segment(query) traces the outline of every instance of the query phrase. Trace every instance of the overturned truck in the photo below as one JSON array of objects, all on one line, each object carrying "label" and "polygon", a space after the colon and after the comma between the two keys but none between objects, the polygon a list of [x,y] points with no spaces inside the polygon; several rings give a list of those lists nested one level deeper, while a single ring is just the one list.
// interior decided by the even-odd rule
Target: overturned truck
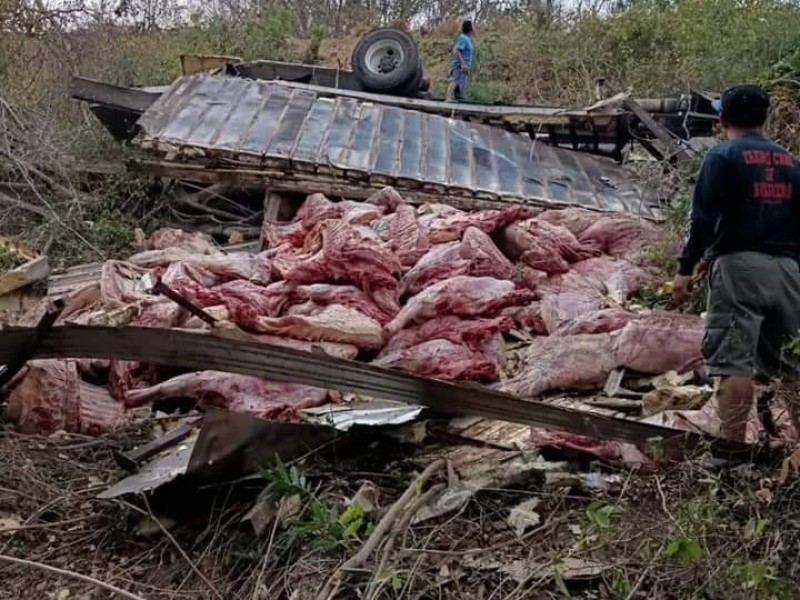
[{"label": "overturned truck", "polygon": [[[605,384],[607,396],[616,396],[625,373],[636,373],[636,380],[675,371],[683,382],[704,383],[700,359],[701,317],[648,311],[633,300],[643,285],[658,287],[658,275],[644,261],[645,250],[659,243],[660,202],[632,184],[621,168],[604,158],[559,148],[545,140],[465,118],[487,107],[441,107],[444,103],[417,98],[386,99],[367,92],[326,88],[309,83],[251,79],[222,73],[186,75],[158,92],[124,90],[76,80],[76,97],[104,96],[114,108],[138,107],[131,138],[139,150],[131,165],[162,177],[208,184],[245,183],[261,189],[265,199],[259,242],[230,249],[217,247],[208,236],[167,229],[154,233],[128,260],[108,262],[51,278],[50,294],[65,301],[64,310],[38,328],[26,327],[0,332],[0,361],[23,366],[8,386],[10,415],[22,430],[46,432],[61,429],[97,434],[125,423],[139,407],[181,398],[206,411],[219,406],[257,419],[298,421],[345,404],[358,406],[364,398],[429,406],[439,414],[456,412],[536,426],[531,443],[591,448],[590,436],[645,447],[653,439],[696,445],[715,432],[706,411],[679,411],[675,418],[635,419],[615,409],[563,398],[562,390],[596,390]],[[589,118],[617,119],[624,109],[605,107]],[[539,118],[546,112],[509,107],[502,119],[518,114]],[[603,457],[629,457],[623,446],[605,447]],[[545,429],[569,432],[572,437],[542,433]]]}]

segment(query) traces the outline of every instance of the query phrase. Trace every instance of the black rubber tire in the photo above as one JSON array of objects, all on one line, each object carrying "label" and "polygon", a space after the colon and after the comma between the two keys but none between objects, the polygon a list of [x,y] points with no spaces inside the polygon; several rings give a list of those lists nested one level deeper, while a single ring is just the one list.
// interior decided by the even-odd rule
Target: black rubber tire
[{"label": "black rubber tire", "polygon": [[[421,78],[421,63],[418,48],[412,37],[408,34],[402,31],[394,29],[378,29],[363,36],[354,49],[351,59],[352,69],[357,80],[366,91],[382,93],[403,93],[416,77]],[[368,63],[368,58],[372,48],[383,43],[399,48],[402,54],[402,60],[393,70],[386,73],[377,72]]]},{"label": "black rubber tire", "polygon": [[421,60],[418,69],[415,75],[402,89],[395,92],[398,95],[411,98],[418,97],[423,79],[423,68]]}]

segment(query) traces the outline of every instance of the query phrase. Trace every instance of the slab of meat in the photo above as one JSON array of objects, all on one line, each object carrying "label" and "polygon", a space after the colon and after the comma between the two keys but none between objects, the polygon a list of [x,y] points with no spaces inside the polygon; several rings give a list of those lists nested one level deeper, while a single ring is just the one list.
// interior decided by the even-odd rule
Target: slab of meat
[{"label": "slab of meat", "polygon": [[122,261],[108,260],[103,263],[100,276],[100,304],[107,309],[120,308],[132,303],[140,301],[149,297],[141,285],[141,280],[153,271],[139,267]]},{"label": "slab of meat", "polygon": [[383,329],[379,322],[350,307],[336,304],[321,308],[313,315],[288,315],[276,318],[258,317],[253,327],[256,332],[316,342],[323,341],[351,344],[365,350],[376,350],[383,346],[384,340]]},{"label": "slab of meat", "polygon": [[295,287],[287,282],[276,282],[267,286],[262,286],[243,280],[236,280],[213,287],[196,290],[190,297],[194,298],[202,307],[223,305],[227,308],[233,319],[238,323],[240,319],[246,322],[240,324],[244,326],[257,316],[278,316],[291,301],[291,294]]},{"label": "slab of meat", "polygon": [[541,307],[539,302],[533,302],[526,306],[518,306],[506,308],[502,311],[502,315],[511,318],[518,327],[529,331],[534,335],[548,335],[548,331],[545,323],[542,317]]},{"label": "slab of meat", "polygon": [[261,249],[276,248],[284,245],[288,245],[294,247],[303,247],[307,231],[303,226],[302,222],[296,221],[289,223],[275,223],[264,220],[262,224],[260,237],[261,239]]},{"label": "slab of meat", "polygon": [[653,272],[624,260],[601,256],[573,264],[571,268],[573,272],[584,277],[595,289],[611,296],[615,301],[620,302],[638,293],[643,284],[654,284],[656,278]]},{"label": "slab of meat", "polygon": [[146,241],[141,245],[144,250],[159,250],[169,248],[178,248],[194,254],[213,254],[219,251],[210,236],[200,232],[191,232],[177,229],[167,228],[163,228],[152,233]]},{"label": "slab of meat", "polygon": [[251,335],[254,340],[270,345],[294,349],[311,353],[321,352],[329,356],[349,360],[355,359],[360,350],[354,345],[328,342],[311,342],[289,338],[269,335]]},{"label": "slab of meat", "polygon": [[382,207],[386,213],[392,213],[396,211],[399,206],[405,203],[403,198],[392,186],[387,186],[370,196],[366,202],[372,204]]},{"label": "slab of meat", "polygon": [[[155,250],[146,250],[133,255],[127,258],[126,262],[141,267],[149,269],[162,268],[168,267],[171,263],[188,259],[196,255],[187,250],[179,248],[167,248]],[[208,255],[213,257],[213,254]]]},{"label": "slab of meat", "polygon": [[329,219],[343,219],[346,223],[368,225],[383,215],[384,211],[383,207],[372,203],[357,202],[351,201],[333,202],[322,194],[317,193],[308,196],[298,210],[293,221],[301,223],[303,230],[310,230],[317,224]]},{"label": "slab of meat", "polygon": [[579,234],[579,240],[585,244],[593,247],[606,254],[638,263],[642,260],[645,249],[657,243],[660,238],[659,230],[653,223],[629,214],[620,213],[605,215],[598,219],[594,223]]},{"label": "slab of meat", "polygon": [[344,211],[344,206],[340,203],[335,203],[331,201],[324,195],[320,193],[316,193],[308,196],[299,208],[293,221],[301,223],[303,228],[307,230],[312,228],[315,224],[327,219],[337,219],[341,218]]},{"label": "slab of meat", "polygon": [[550,447],[588,455],[607,462],[622,462],[628,465],[640,465],[648,463],[649,459],[633,445],[609,441],[597,440],[584,436],[565,432],[553,431],[537,428],[531,428],[531,442],[538,447]]},{"label": "slab of meat", "polygon": [[440,203],[423,203],[418,210],[418,215],[429,221],[432,218],[437,218],[456,215],[464,215],[468,213],[451,205]]},{"label": "slab of meat", "polygon": [[549,290],[542,294],[540,303],[542,319],[548,332],[552,334],[575,320],[580,318],[587,314],[591,314],[603,309],[606,303],[601,293],[591,288],[567,289],[563,291]]},{"label": "slab of meat", "polygon": [[510,318],[504,317],[477,319],[465,319],[451,315],[434,318],[420,325],[401,330],[391,338],[378,357],[435,339],[443,339],[454,343],[463,344],[472,350],[479,350],[484,340],[497,334],[510,331],[513,327],[513,322]]},{"label": "slab of meat", "polygon": [[349,224],[369,226],[374,222],[382,217],[385,211],[383,207],[369,203],[346,200],[339,203],[342,207],[342,219]]},{"label": "slab of meat", "polygon": [[607,215],[605,213],[578,208],[568,208],[564,209],[547,210],[538,215],[539,219],[565,228],[571,232],[574,236],[578,237],[597,221]]},{"label": "slab of meat", "polygon": [[532,398],[554,389],[576,389],[601,386],[612,370],[621,367],[648,374],[659,374],[672,370],[682,372],[698,364],[701,359],[702,319],[689,315],[655,315],[632,320],[620,330],[608,333],[536,338],[530,346],[520,351],[523,366],[514,377],[503,384],[503,390],[521,397]]},{"label": "slab of meat", "polygon": [[401,265],[410,267],[415,265],[430,249],[430,244],[427,233],[419,225],[414,207],[405,204],[398,207],[389,226],[388,236],[391,249],[395,252]]},{"label": "slab of meat", "polygon": [[175,265],[185,265],[185,268],[196,269],[206,281],[211,281],[210,285],[236,280],[246,280],[259,285],[268,285],[272,279],[272,266],[266,252],[255,254],[246,253],[242,252],[207,256],[193,256],[189,258],[174,262],[167,270],[175,268]]},{"label": "slab of meat", "polygon": [[[220,326],[228,325],[233,326],[232,316],[226,306],[221,305],[204,307],[205,312],[220,323]],[[191,316],[179,326],[184,329],[201,330],[210,328],[208,324],[197,316]]]},{"label": "slab of meat", "polygon": [[75,361],[47,360],[29,361],[22,374],[15,379],[8,401],[8,417],[22,433],[47,435],[59,430],[90,435],[97,435],[113,430],[124,422],[124,406],[113,399],[105,389],[81,381]]},{"label": "slab of meat", "polygon": [[183,294],[191,294],[204,289],[212,287],[220,282],[219,278],[207,269],[197,264],[193,264],[189,262],[178,262],[170,265],[163,273],[161,277],[164,284]]},{"label": "slab of meat", "polygon": [[322,241],[322,249],[309,258],[298,262],[283,272],[284,279],[298,283],[346,282],[355,284],[370,295],[375,303],[386,313],[393,314],[398,310],[397,297],[397,282],[393,274],[400,271],[401,265],[388,247],[383,243],[367,228],[352,225],[339,221],[324,221],[320,226]]},{"label": "slab of meat", "polygon": [[582,244],[567,228],[538,219],[528,219],[517,223],[520,227],[543,246],[555,249],[562,258],[570,263],[581,261],[599,255],[600,251],[592,247]]},{"label": "slab of meat", "polygon": [[569,270],[569,263],[580,261],[599,254],[598,250],[581,244],[568,229],[539,219],[529,219],[511,224],[503,230],[501,237],[503,249],[510,257],[536,269],[552,273],[562,273]]},{"label": "slab of meat", "polygon": [[554,331],[553,335],[562,336],[583,334],[606,333],[621,329],[630,322],[638,318],[636,315],[621,308],[609,308],[583,314],[569,321]]},{"label": "slab of meat", "polygon": [[391,335],[414,323],[420,323],[438,316],[453,315],[468,317],[478,317],[497,314],[505,307],[524,304],[531,301],[534,295],[531,290],[517,289],[513,282],[484,277],[457,276],[434,284],[410,299],[397,315],[387,326],[387,330]]},{"label": "slab of meat", "polygon": [[172,398],[192,398],[202,406],[219,406],[234,412],[245,414],[263,419],[295,421],[299,419],[298,410],[324,405],[328,397],[327,391],[297,384],[273,382],[256,377],[213,371],[202,371],[179,376],[147,388],[127,392],[125,396],[125,404],[129,407],[143,406],[154,401]]},{"label": "slab of meat", "polygon": [[[498,379],[500,367],[496,362],[495,351],[489,353],[478,350],[472,350],[465,345],[442,339],[433,339],[420,344],[386,353],[372,363],[378,366],[400,369],[423,376],[446,380],[468,380],[491,381]],[[499,342],[502,343],[502,335]]]},{"label": "slab of meat", "polygon": [[482,277],[487,276],[502,279],[514,280],[517,276],[517,272],[512,263],[497,247],[490,237],[477,227],[470,227],[465,230],[459,247],[462,258],[470,262],[469,274],[476,277]]},{"label": "slab of meat", "polygon": [[142,327],[147,327],[170,328],[178,325],[183,315],[182,309],[175,303],[171,300],[161,297],[156,297],[142,302],[140,309],[139,315],[130,322],[131,325]]},{"label": "slab of meat", "polygon": [[470,275],[476,277],[490,277],[518,281],[526,278],[499,250],[489,236],[477,228],[471,227],[464,232],[462,241],[436,245],[422,257],[419,261],[401,280],[399,292],[402,296],[415,294],[437,282],[460,275]]},{"label": "slab of meat", "polygon": [[509,256],[514,260],[533,268],[548,273],[566,273],[569,269],[569,264],[560,254],[557,247],[545,244],[532,235],[519,223],[514,223],[503,229],[500,235],[500,244],[505,254]]},{"label": "slab of meat", "polygon": [[423,214],[421,210],[419,220],[421,226],[426,229],[431,243],[435,244],[459,240],[468,227],[475,227],[488,234],[526,217],[529,213],[523,206],[513,206],[504,209],[478,211],[469,213],[460,211],[456,212]]},{"label": "slab of meat", "polygon": [[[175,303],[168,299],[160,297],[152,297],[140,302],[140,313],[128,323],[133,326],[161,328],[170,328],[178,326],[181,320],[185,316],[183,310]],[[156,371],[154,367],[135,361],[113,360],[109,364],[109,388],[114,398],[120,399],[125,391],[136,386],[136,382],[141,379],[148,380],[155,377]]]},{"label": "slab of meat", "polygon": [[608,297],[619,303],[638,292],[642,284],[653,281],[653,275],[648,271],[623,260],[602,256],[574,263],[568,273],[551,277],[539,287],[541,298],[542,315],[549,332],[554,333],[572,321],[605,308]]},{"label": "slab of meat", "polygon": [[621,366],[644,373],[656,375],[671,371],[684,372],[698,366],[702,362],[701,347],[705,324],[700,316],[671,313],[656,313],[632,321],[620,330],[616,342],[618,360]]},{"label": "slab of meat", "polygon": [[357,287],[350,285],[318,284],[294,286],[289,293],[293,302],[300,302],[311,301],[320,306],[325,306],[337,304],[353,308],[385,325],[396,313],[388,314],[377,306],[370,296]]},{"label": "slab of meat", "polygon": [[537,290],[548,278],[548,273],[528,266],[523,264],[517,264],[515,267],[517,272],[516,279],[520,285],[532,290]]},{"label": "slab of meat", "polygon": [[435,283],[461,275],[467,275],[469,271],[469,261],[461,256],[460,242],[451,242],[435,245],[417,262],[415,266],[404,275],[400,282],[398,293],[402,297],[416,294]]},{"label": "slab of meat", "polygon": [[611,371],[619,366],[615,351],[614,334],[598,334],[561,337],[538,337],[527,347],[519,351],[523,367],[515,376],[501,385],[502,390],[522,398],[534,398],[548,391],[558,389],[578,389],[602,386]]}]

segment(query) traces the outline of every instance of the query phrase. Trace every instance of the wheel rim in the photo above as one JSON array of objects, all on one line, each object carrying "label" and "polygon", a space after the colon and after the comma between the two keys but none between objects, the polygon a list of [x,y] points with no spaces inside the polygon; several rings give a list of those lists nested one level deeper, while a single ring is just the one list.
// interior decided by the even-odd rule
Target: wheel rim
[{"label": "wheel rim", "polygon": [[373,74],[379,76],[383,76],[393,72],[404,62],[404,55],[402,47],[399,43],[393,40],[388,39],[378,41],[370,45],[365,55],[365,67]]}]

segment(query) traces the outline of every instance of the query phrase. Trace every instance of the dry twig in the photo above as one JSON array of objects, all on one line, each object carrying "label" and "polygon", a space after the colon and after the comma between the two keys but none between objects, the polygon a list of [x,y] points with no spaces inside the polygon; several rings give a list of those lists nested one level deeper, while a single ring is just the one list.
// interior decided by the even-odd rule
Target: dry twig
[{"label": "dry twig", "polygon": [[142,495],[143,500],[147,511],[145,511],[125,501],[124,504],[135,511],[149,518],[158,526],[161,531],[187,563],[192,571],[203,581],[215,597],[219,600],[224,600],[222,596],[210,580],[203,574],[174,537],[154,514],[151,509],[147,500],[146,496]]},{"label": "dry twig", "polygon": [[131,593],[112,585],[89,576],[74,572],[54,567],[41,563],[0,554],[0,561],[7,562],[18,565],[42,570],[88,583],[97,587],[111,592],[121,597],[131,600],[146,600],[140,596]]},{"label": "dry twig", "polygon": [[339,567],[331,576],[316,596],[317,600],[330,600],[336,596],[346,573],[359,568],[365,564],[371,554],[380,544],[383,539],[391,530],[394,524],[412,500],[418,493],[421,486],[433,476],[445,468],[446,462],[443,458],[430,464],[419,477],[414,480],[381,520],[371,535],[358,552]]}]

